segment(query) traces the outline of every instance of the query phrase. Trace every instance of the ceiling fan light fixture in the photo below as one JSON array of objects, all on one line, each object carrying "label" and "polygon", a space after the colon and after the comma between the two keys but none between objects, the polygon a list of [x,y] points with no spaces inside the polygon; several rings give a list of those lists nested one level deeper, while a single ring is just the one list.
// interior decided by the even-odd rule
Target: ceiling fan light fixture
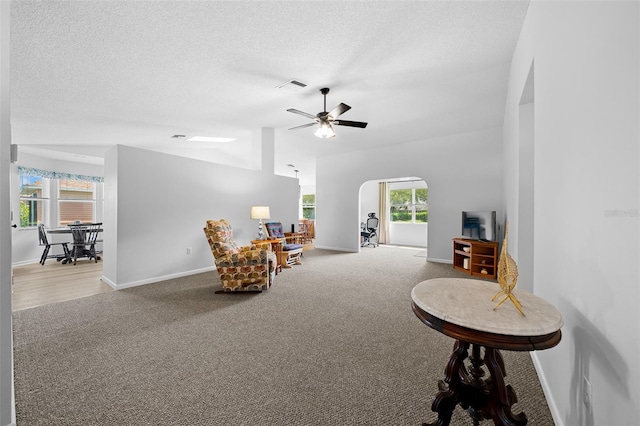
[{"label": "ceiling fan light fixture", "polygon": [[336,136],[334,131],[332,127],[329,123],[322,123],[315,132],[314,134],[318,137],[323,139],[335,137]]}]

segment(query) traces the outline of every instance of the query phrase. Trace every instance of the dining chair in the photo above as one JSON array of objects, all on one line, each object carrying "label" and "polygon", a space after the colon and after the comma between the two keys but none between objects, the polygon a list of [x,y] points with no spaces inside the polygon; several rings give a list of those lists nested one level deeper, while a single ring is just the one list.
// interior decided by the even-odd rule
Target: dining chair
[{"label": "dining chair", "polygon": [[302,239],[301,243],[304,244],[311,244],[312,242],[310,221],[309,220],[301,219],[299,223],[299,232],[301,235]]},{"label": "dining chair", "polygon": [[103,241],[98,239],[99,232],[101,232],[102,223],[93,223],[89,224],[69,224],[73,237],[73,247],[72,252],[74,266],[76,263],[78,257],[87,257],[89,260],[94,259],[96,263],[100,258],[96,249],[96,244]]},{"label": "dining chair", "polygon": [[[45,246],[39,263],[44,266],[46,259],[50,258],[54,258],[58,261],[62,261],[62,263],[67,263],[70,259],[70,251],[68,247],[69,242],[62,242],[52,243],[48,241],[44,224],[38,224],[39,246]],[[62,247],[64,254],[55,254],[49,255],[49,252],[52,246],[58,246],[58,245]]]}]

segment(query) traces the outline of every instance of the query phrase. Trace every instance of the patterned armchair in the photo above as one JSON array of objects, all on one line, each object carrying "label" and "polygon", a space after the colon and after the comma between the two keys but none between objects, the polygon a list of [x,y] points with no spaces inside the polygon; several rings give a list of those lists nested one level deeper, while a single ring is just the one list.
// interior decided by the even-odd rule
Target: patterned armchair
[{"label": "patterned armchair", "polygon": [[238,246],[234,240],[231,225],[224,219],[218,220],[208,220],[204,231],[214,257],[217,270],[225,292],[248,291],[258,291],[267,290],[273,283],[275,272],[276,257],[274,253],[266,249],[253,246]]},{"label": "patterned armchair", "polygon": [[288,268],[292,267],[292,265],[301,265],[302,263],[300,259],[302,255],[303,248],[302,241],[302,235],[299,233],[287,233],[283,232],[283,228],[281,222],[271,222],[265,224],[268,234],[270,239],[279,239],[283,240],[283,245],[281,257],[281,263],[283,267]]}]

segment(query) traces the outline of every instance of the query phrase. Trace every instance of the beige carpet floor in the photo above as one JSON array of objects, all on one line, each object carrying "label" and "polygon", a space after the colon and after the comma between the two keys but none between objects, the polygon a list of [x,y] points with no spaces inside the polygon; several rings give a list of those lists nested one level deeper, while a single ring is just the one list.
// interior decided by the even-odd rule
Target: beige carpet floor
[{"label": "beige carpet floor", "polygon": [[[273,288],[260,294],[215,294],[221,288],[216,273],[212,272],[20,311],[14,314],[15,378],[18,426],[45,425],[414,425],[437,418],[430,407],[455,341],[421,324],[411,309],[410,291],[418,282],[438,276],[463,276],[448,265],[427,262],[425,258],[414,255],[420,250],[382,247],[362,249],[361,253],[341,253],[317,249],[304,252],[304,264],[281,272]],[[532,426],[554,425],[529,354],[521,352],[503,352],[508,382],[512,384],[520,401],[513,406],[514,413],[525,411]],[[457,407],[451,425],[473,425],[464,410]]]}]

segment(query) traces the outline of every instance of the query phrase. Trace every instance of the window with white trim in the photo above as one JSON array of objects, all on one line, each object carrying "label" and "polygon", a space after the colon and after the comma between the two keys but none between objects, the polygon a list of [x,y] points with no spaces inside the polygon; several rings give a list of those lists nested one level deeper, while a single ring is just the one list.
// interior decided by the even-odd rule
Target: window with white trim
[{"label": "window with white trim", "polygon": [[390,222],[399,223],[428,223],[428,206],[427,202],[428,194],[428,188],[425,187],[421,188],[412,187],[406,188],[389,189],[390,218]]},{"label": "window with white trim", "polygon": [[24,174],[19,174],[20,188],[20,228],[30,228],[35,227],[40,223],[45,223],[49,213],[49,179],[41,177]]},{"label": "window with white trim", "polygon": [[313,220],[315,219],[315,194],[302,194],[302,200],[303,218]]},{"label": "window with white trim", "polygon": [[96,185],[94,182],[78,180],[64,179],[58,180],[58,201],[59,225],[64,226],[75,221],[86,222],[95,222],[96,191]]},{"label": "window with white trim", "polygon": [[20,228],[32,228],[41,223],[48,227],[64,226],[76,220],[83,222],[94,222],[102,220],[104,207],[103,184],[104,179],[99,176],[92,176],[66,173],[19,166],[18,173],[20,184]]}]

